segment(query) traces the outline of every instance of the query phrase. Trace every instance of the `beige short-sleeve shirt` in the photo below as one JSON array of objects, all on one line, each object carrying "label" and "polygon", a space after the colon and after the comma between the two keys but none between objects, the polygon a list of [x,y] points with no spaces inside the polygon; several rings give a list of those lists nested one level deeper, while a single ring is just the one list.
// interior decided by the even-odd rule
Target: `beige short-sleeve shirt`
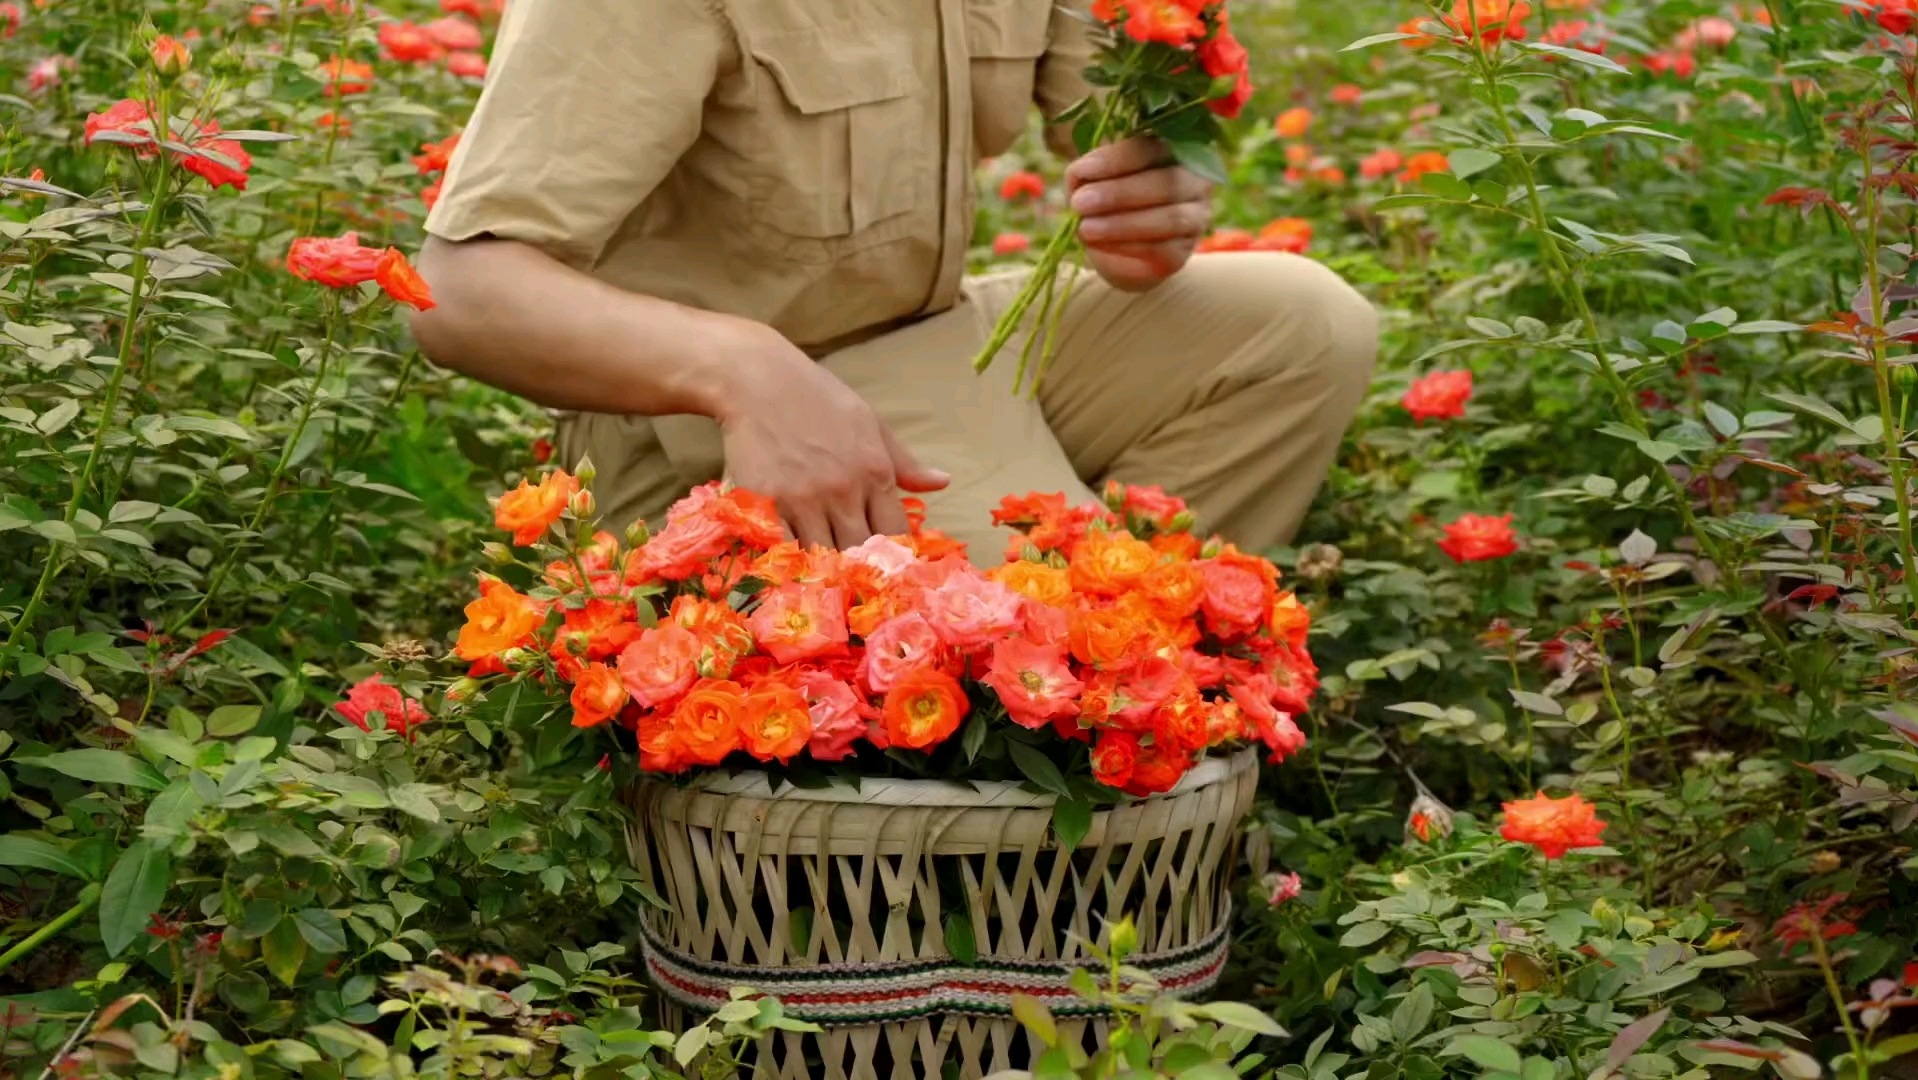
[{"label": "beige short-sleeve shirt", "polygon": [[768,324],[815,355],[955,304],[972,227],[974,164],[1013,145],[1035,104],[1051,117],[1087,92],[1080,74],[1091,51],[1084,20],[1046,0],[516,0],[508,5],[485,88],[447,171],[442,196],[426,222],[429,233],[455,242],[484,234],[535,244],[562,261],[621,288]]}]

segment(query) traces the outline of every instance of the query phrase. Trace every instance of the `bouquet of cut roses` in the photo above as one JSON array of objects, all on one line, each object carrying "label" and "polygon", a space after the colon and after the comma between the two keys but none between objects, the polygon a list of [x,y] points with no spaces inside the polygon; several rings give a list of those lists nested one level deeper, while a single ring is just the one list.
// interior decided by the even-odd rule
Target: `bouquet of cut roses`
[{"label": "bouquet of cut roses", "polygon": [[[1230,31],[1225,0],[1093,0],[1091,9],[1097,53],[1084,75],[1096,94],[1068,109],[1053,122],[1070,124],[1079,152],[1137,136],[1158,137],[1181,165],[1219,185],[1227,181],[1217,147],[1225,138],[1219,119],[1236,117],[1252,93],[1247,52]],[[1050,360],[1057,327],[1085,259],[1078,233],[1080,215],[1068,211],[1043,249],[1027,284],[1001,317],[973,364],[982,373],[1023,325],[1027,328],[1014,379],[1015,389],[1026,384],[1035,398]],[[1061,284],[1059,270],[1070,256],[1073,269]]]},{"label": "bouquet of cut roses", "polygon": [[1167,791],[1209,750],[1258,739],[1280,760],[1305,742],[1291,715],[1306,708],[1318,680],[1304,643],[1310,618],[1268,561],[1192,535],[1184,503],[1154,488],[1111,487],[1104,506],[1069,507],[1062,494],[1007,498],[993,518],[1013,530],[1004,564],[983,573],[968,562],[959,543],[924,525],[923,508],[908,502],[913,531],[837,552],[786,540],[770,499],[709,483],[672,507],[657,534],[636,523],[623,540],[593,527],[593,500],[572,475],[558,470],[499,499],[495,522],[540,557],[527,561],[502,544],[488,547],[534,582],[526,592],[485,574],[454,651],[473,666],[459,697],[475,698],[487,679],[544,688],[551,709],[578,727],[613,726],[637,752],[641,769],[668,774],[749,762],[799,784],[867,774],[1025,780],[1069,800],[1100,802]]}]

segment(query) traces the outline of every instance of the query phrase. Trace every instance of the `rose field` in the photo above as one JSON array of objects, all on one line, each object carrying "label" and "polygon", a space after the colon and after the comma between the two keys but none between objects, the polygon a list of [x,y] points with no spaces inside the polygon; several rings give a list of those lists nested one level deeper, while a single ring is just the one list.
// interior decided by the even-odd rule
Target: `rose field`
[{"label": "rose field", "polygon": [[[915,512],[910,532],[837,554],[786,540],[768,499],[708,485],[652,523],[599,520],[590,461],[558,461],[547,413],[430,363],[411,342],[408,315],[434,302],[413,264],[458,135],[485,80],[503,0],[0,0],[0,1078],[733,1077],[834,1026],[790,970],[868,932],[963,975],[1039,916],[981,883],[1000,851],[926,870],[908,904],[848,871],[767,881],[787,856],[698,848],[676,872],[657,816],[710,790],[843,799],[914,783],[1039,807],[1020,875],[1113,905],[1075,930],[1070,994],[1013,993],[1000,1014],[1031,1077],[1573,1080],[1918,1076],[1918,526],[1918,0],[1233,0],[1254,89],[1201,164],[1225,177],[1201,252],[1278,249],[1323,262],[1379,308],[1384,340],[1369,395],[1298,538],[1282,549],[1244,552],[1197,526],[1176,492],[1112,486],[1102,507],[1006,491],[1007,563],[979,572]],[[972,269],[1057,265],[1067,199],[1035,117],[1029,138],[980,167]],[[1135,818],[1250,764],[1220,862],[1136,837],[1141,883],[1072,860]],[[765,980],[726,968],[709,1007],[663,985],[654,936],[727,910],[763,957]],[[1221,965],[1179,994],[1173,915],[1217,881]],[[1164,78],[1237,92],[1173,54]],[[960,1077],[921,1044],[923,1074]]]}]

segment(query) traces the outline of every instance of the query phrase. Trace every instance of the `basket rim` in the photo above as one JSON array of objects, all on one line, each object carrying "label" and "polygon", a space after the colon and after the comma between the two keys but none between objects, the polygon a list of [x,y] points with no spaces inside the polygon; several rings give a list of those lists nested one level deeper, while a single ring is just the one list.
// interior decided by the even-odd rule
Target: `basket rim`
[{"label": "basket rim", "polygon": [[[916,806],[935,805],[957,807],[1048,808],[1056,803],[1056,795],[1026,791],[1019,781],[976,781],[969,784],[945,779],[861,778],[856,789],[836,784],[825,788],[799,788],[788,784],[775,794],[768,774],[759,770],[744,770],[737,773],[707,773],[695,779],[682,789],[688,794],[708,794],[760,799],[822,803],[843,803],[879,806]],[[1229,754],[1202,758],[1170,791],[1150,796],[1138,802],[1177,797],[1188,792],[1223,781],[1257,765],[1257,752],[1251,747],[1243,747]],[[661,783],[648,777],[641,783]]]}]

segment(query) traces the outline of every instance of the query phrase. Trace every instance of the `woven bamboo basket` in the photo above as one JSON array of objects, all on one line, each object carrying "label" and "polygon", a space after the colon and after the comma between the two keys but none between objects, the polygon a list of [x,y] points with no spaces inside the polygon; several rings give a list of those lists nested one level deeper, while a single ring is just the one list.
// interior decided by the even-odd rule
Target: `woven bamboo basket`
[{"label": "woven bamboo basket", "polygon": [[[824,1034],[781,1032],[762,1041],[753,1056],[754,1080],[975,1080],[1000,1070],[1025,1067],[1037,1049],[1009,1015],[1012,994],[1025,992],[1051,1005],[1066,1031],[1085,1042],[1098,1036],[1102,1023],[1066,985],[1073,970],[1091,965],[1083,943],[1098,940],[1104,922],[1131,914],[1139,930],[1139,952],[1128,961],[1154,974],[1170,995],[1195,996],[1215,984],[1227,950],[1239,823],[1250,809],[1258,778],[1253,752],[1201,761],[1172,792],[1098,812],[1079,847],[1062,853],[1051,826],[1051,799],[1011,784],[867,779],[859,789],[771,789],[764,773],[713,774],[685,786],[646,780],[634,791],[636,822],[628,838],[635,866],[668,906],[645,906],[640,927],[647,968],[672,1024],[717,1007],[737,985],[780,996],[788,1013],[823,1026]],[[969,918],[977,956],[962,964],[947,950],[947,916]]]}]

